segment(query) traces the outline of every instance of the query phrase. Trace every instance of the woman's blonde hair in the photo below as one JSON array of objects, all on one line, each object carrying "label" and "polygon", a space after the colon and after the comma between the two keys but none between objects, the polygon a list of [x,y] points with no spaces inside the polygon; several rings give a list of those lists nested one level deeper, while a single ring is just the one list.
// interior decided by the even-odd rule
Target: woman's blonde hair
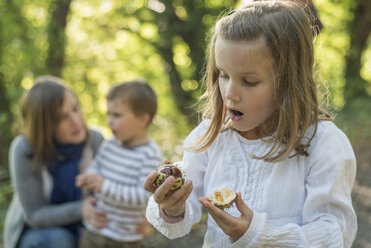
[{"label": "woman's blonde hair", "polygon": [[[316,34],[315,30],[311,25],[310,15],[305,11],[303,7],[294,2],[286,1],[259,1],[248,4],[241,9],[235,10],[223,17],[216,23],[208,50],[208,57],[205,75],[206,91],[200,99],[206,99],[203,117],[211,120],[210,125],[203,136],[197,142],[193,150],[199,152],[205,151],[215,140],[222,129],[231,127],[231,122],[226,113],[226,108],[221,95],[218,83],[219,71],[216,67],[215,58],[215,44],[218,37],[228,40],[239,41],[253,41],[263,36],[272,56],[274,69],[276,77],[274,84],[274,100],[277,109],[271,125],[275,128],[275,135],[266,141],[273,143],[271,150],[264,155],[256,158],[268,161],[277,161],[288,157],[292,151],[296,151],[295,155],[308,155],[307,149],[316,132],[318,120],[330,120],[331,116],[319,107],[317,96],[317,87],[314,77],[314,59],[313,44]],[[307,130],[313,123],[315,128],[308,139],[304,139]]]},{"label": "woman's blonde hair", "polygon": [[56,152],[55,147],[54,132],[61,119],[61,109],[63,105],[66,92],[69,92],[77,98],[73,92],[69,89],[62,79],[54,76],[40,76],[35,81],[35,85],[28,91],[24,94],[21,100],[21,114],[23,122],[23,131],[27,141],[32,150],[32,154],[25,154],[31,157],[34,161],[43,162],[50,162],[55,158]]}]

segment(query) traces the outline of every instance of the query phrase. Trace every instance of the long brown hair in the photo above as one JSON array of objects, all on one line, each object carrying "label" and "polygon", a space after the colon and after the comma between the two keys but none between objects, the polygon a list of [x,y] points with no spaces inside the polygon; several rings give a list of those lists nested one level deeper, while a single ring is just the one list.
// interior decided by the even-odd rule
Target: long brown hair
[{"label": "long brown hair", "polygon": [[[205,75],[206,92],[200,99],[206,99],[203,117],[211,120],[211,124],[192,150],[198,152],[205,151],[215,140],[224,127],[231,128],[231,122],[226,113],[226,108],[221,95],[218,83],[219,71],[216,67],[215,60],[215,42],[218,37],[228,40],[239,41],[253,41],[263,36],[272,56],[275,75],[274,90],[274,100],[277,110],[272,122],[276,132],[273,137],[265,140],[274,144],[271,149],[264,156],[256,158],[268,161],[278,161],[287,157],[295,150],[295,154],[308,155],[307,150],[316,132],[318,120],[331,120],[330,115],[320,108],[317,97],[317,85],[314,79],[314,59],[313,44],[315,37],[315,31],[312,27],[309,14],[298,3],[287,1],[260,1],[251,3],[240,9],[236,10],[223,17],[216,23],[208,50],[208,57]],[[308,128],[314,123],[314,129],[309,138],[304,140]]]},{"label": "long brown hair", "polygon": [[50,162],[56,154],[54,136],[54,132],[60,121],[60,112],[63,105],[66,92],[69,92],[76,97],[72,91],[67,86],[62,79],[54,76],[41,76],[35,80],[34,86],[24,94],[21,100],[21,114],[23,122],[23,131],[27,141],[32,150],[32,154],[28,154],[26,155],[31,156],[34,161],[45,162]]}]

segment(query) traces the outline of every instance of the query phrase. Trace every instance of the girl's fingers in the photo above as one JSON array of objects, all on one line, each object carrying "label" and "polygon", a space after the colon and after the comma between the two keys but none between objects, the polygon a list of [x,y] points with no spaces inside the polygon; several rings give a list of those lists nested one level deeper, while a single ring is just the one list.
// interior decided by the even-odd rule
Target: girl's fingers
[{"label": "girl's fingers", "polygon": [[171,187],[175,180],[176,179],[172,176],[169,176],[161,185],[161,186],[156,189],[153,195],[154,200],[159,204],[161,204],[168,195]]},{"label": "girl's fingers", "polygon": [[177,206],[182,206],[185,202],[189,196],[192,191],[193,187],[192,181],[186,181],[184,185],[179,189],[169,196],[166,203],[162,204],[162,207],[166,209],[169,208],[174,208]]},{"label": "girl's fingers", "polygon": [[236,200],[236,205],[241,214],[240,218],[235,217],[220,209],[215,206],[205,197],[199,198],[199,200],[217,224],[223,231],[225,233],[233,239],[239,239],[246,231],[249,227],[251,222],[253,212],[246,205],[242,200],[241,193],[238,193]]},{"label": "girl's fingers", "polygon": [[212,204],[207,197],[201,197],[202,198],[199,198],[200,203],[201,203],[213,218],[220,226],[223,225],[228,225],[233,221],[234,217],[222,210]]},{"label": "girl's fingers", "polygon": [[247,217],[251,215],[252,214],[252,210],[244,203],[241,196],[241,192],[238,192],[237,195],[236,202],[236,206],[237,208],[240,212],[243,217]]},{"label": "girl's fingers", "polygon": [[156,188],[154,185],[155,179],[156,181],[157,173],[154,171],[150,173],[145,180],[143,184],[143,188],[147,191],[153,193],[155,192]]}]

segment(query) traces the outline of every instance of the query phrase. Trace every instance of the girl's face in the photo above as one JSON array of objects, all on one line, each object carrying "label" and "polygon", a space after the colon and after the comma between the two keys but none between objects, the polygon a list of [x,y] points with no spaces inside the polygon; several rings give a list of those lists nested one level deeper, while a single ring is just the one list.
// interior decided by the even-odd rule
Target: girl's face
[{"label": "girl's face", "polygon": [[86,130],[84,125],[83,116],[77,100],[75,96],[70,93],[72,92],[66,91],[65,94],[62,107],[60,111],[61,111],[60,116],[61,119],[54,132],[54,135],[57,142],[61,144],[78,144],[83,142],[86,138]]},{"label": "girl's face", "polygon": [[269,117],[271,117],[274,109],[273,95],[274,79],[274,73],[272,63],[272,58],[263,38],[258,39],[254,41],[236,41],[226,40],[218,37],[215,46],[215,55],[216,65],[219,71],[219,76],[218,81],[221,95],[226,106],[228,114],[233,123],[234,128],[244,137],[250,139],[257,139],[264,136],[264,131],[267,126]]},{"label": "girl's face", "polygon": [[146,135],[146,130],[147,118],[143,115],[138,116],[134,114],[129,105],[123,102],[121,99],[117,98],[117,99],[107,101],[108,115],[108,124],[112,132],[116,139],[122,142],[128,146],[134,146],[141,142],[141,141]]}]

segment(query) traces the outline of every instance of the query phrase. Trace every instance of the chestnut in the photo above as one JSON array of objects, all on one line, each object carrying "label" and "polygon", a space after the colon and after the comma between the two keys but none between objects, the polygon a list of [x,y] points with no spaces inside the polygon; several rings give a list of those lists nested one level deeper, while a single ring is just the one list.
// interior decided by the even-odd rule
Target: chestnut
[{"label": "chestnut", "polygon": [[172,164],[161,164],[156,171],[158,175],[157,176],[155,182],[155,184],[158,188],[169,176],[173,176],[175,179],[174,184],[170,187],[170,191],[175,191],[180,188],[181,188],[184,183],[185,178],[185,174],[184,172],[178,164],[174,163]]}]

